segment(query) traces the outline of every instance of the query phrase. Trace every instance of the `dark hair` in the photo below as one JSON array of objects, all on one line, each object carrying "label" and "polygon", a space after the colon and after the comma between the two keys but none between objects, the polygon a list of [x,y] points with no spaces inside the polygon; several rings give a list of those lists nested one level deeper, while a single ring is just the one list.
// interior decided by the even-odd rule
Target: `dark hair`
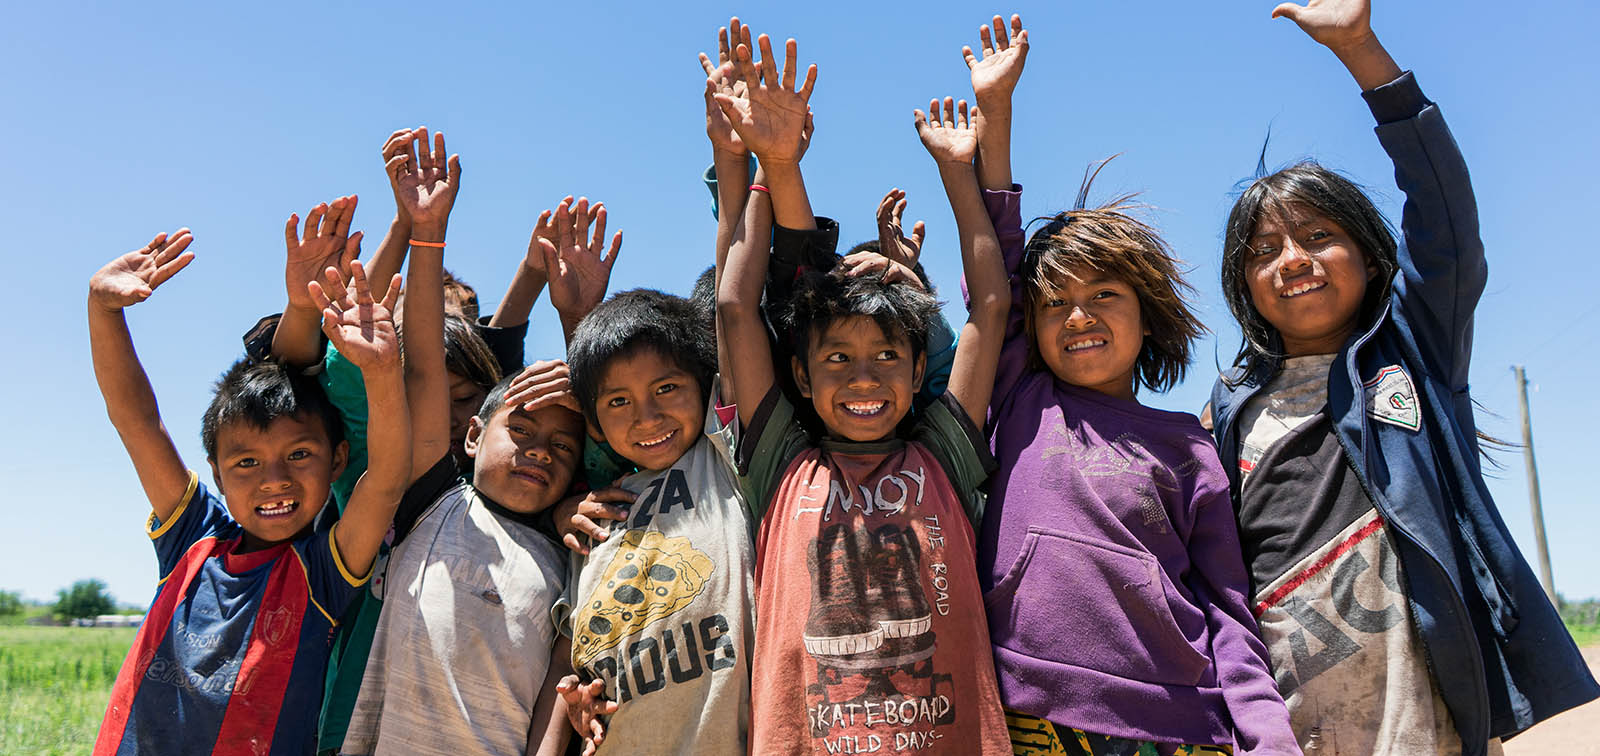
[{"label": "dark hair", "polygon": [[[868,252],[881,254],[881,240],[873,239],[856,244],[845,253],[845,257],[860,252]],[[929,292],[934,292],[935,288],[919,259],[912,268],[922,284],[924,289]]]},{"label": "dark hair", "polygon": [[798,280],[788,302],[783,324],[797,356],[805,363],[814,336],[824,333],[836,322],[855,317],[869,317],[891,338],[903,335],[909,342],[913,361],[925,350],[929,331],[938,314],[938,304],[933,296],[906,282],[885,283],[880,276],[848,276],[840,266],[826,273],[807,271]]},{"label": "dark hair", "polygon": [[460,310],[462,316],[470,322],[476,322],[480,315],[478,299],[475,289],[469,284],[446,269],[442,276],[442,284],[447,300],[447,307],[452,296]]},{"label": "dark hair", "polygon": [[636,289],[617,293],[590,312],[577,326],[568,348],[568,363],[572,387],[587,421],[599,426],[595,407],[602,377],[607,366],[614,360],[647,349],[654,351],[694,377],[704,398],[710,395],[712,381],[717,371],[717,348],[714,334],[702,325],[702,313],[691,300],[650,289]]},{"label": "dark hair", "polygon": [[445,315],[443,331],[446,368],[448,372],[463,376],[475,384],[487,390],[495,386],[502,378],[498,360],[472,323],[454,315]]},{"label": "dark hair", "polygon": [[1035,336],[1035,310],[1041,300],[1067,278],[1082,278],[1081,271],[1088,269],[1127,283],[1136,294],[1144,327],[1148,330],[1135,364],[1136,383],[1162,393],[1182,380],[1191,361],[1191,343],[1206,331],[1187,303],[1194,291],[1184,278],[1177,259],[1155,229],[1128,214],[1139,206],[1132,203],[1132,195],[1121,196],[1098,208],[1064,211],[1054,216],[1028,240],[1020,272],[1024,295],[1024,318],[1031,367],[1042,368]]},{"label": "dark hair", "polygon": [[1281,339],[1275,328],[1262,317],[1252,302],[1246,275],[1252,239],[1263,216],[1287,217],[1298,207],[1325,216],[1348,233],[1364,257],[1364,262],[1377,268],[1379,273],[1368,287],[1358,322],[1369,322],[1388,295],[1389,283],[1398,268],[1396,238],[1390,225],[1357,183],[1309,159],[1253,181],[1241,194],[1230,212],[1225,232],[1221,271],[1223,295],[1242,332],[1242,342],[1233,365],[1246,368],[1247,375],[1260,370],[1274,371],[1283,357]]},{"label": "dark hair", "polygon": [[696,280],[689,299],[698,312],[704,326],[714,332],[716,325],[716,265],[707,267]]},{"label": "dark hair", "polygon": [[215,460],[219,430],[228,424],[243,421],[258,429],[266,429],[274,420],[283,417],[320,420],[332,447],[344,440],[341,418],[315,380],[273,361],[256,361],[246,358],[235,362],[216,382],[214,396],[202,418],[201,441],[208,458]]}]

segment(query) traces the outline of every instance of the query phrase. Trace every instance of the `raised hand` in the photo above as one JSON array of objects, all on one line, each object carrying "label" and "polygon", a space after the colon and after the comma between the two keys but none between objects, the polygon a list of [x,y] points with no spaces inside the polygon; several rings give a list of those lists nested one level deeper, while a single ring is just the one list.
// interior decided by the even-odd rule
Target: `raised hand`
[{"label": "raised hand", "polygon": [[90,303],[109,311],[116,311],[144,301],[162,284],[189,264],[194,259],[194,254],[186,251],[193,239],[189,228],[181,228],[169,234],[164,232],[156,235],[149,244],[125,254],[108,263],[93,275],[90,282]]},{"label": "raised hand", "polygon": [[734,16],[727,27],[718,28],[718,59],[714,64],[706,53],[699,53],[699,59],[707,78],[705,94],[706,120],[706,130],[715,150],[745,156],[747,149],[726,115],[716,102],[715,95],[721,94],[731,98],[747,98],[748,84],[737,75],[737,69],[730,65],[734,60],[734,53],[729,40],[739,40],[743,32],[740,20]]},{"label": "raised hand", "polygon": [[404,147],[386,161],[386,167],[398,206],[413,220],[413,237],[428,236],[424,241],[442,241],[445,227],[460,183],[461,169],[458,155],[447,155],[443,133],[434,133],[430,150],[428,129],[424,126],[412,131]]},{"label": "raised hand", "polygon": [[625,521],[629,513],[627,506],[635,502],[636,494],[620,488],[610,487],[573,496],[555,505],[552,518],[555,528],[563,543],[572,551],[586,556],[590,550],[584,543],[581,537],[586,536],[595,541],[605,541],[608,537],[609,529],[599,524],[598,520]]},{"label": "raised hand", "polygon": [[569,368],[565,362],[557,360],[536,362],[524,368],[506,391],[504,401],[505,406],[522,406],[524,410],[531,412],[550,406],[562,406],[582,415],[581,409],[571,388]]},{"label": "raised hand", "polygon": [[609,716],[617,711],[618,703],[604,699],[604,682],[598,679],[583,685],[577,675],[568,675],[558,682],[557,689],[567,705],[567,716],[574,729],[585,742],[583,756],[592,756],[603,741],[605,732],[601,716]]},{"label": "raised hand", "polygon": [[[555,212],[551,210],[543,210],[539,217],[530,236],[524,263],[526,267],[535,272],[548,277],[543,240],[553,247],[557,247],[560,243],[559,231],[555,221]],[[561,206],[571,206],[574,197],[569,195],[560,202]]]},{"label": "raised hand", "polygon": [[409,226],[411,220],[405,205],[401,199],[399,186],[394,182],[394,172],[391,168],[390,162],[403,155],[409,156],[413,146],[413,129],[401,129],[392,133],[387,139],[381,151],[381,155],[386,167],[386,172],[391,176],[391,188],[394,193],[397,216]]},{"label": "raised hand", "polygon": [[351,282],[347,287],[339,270],[333,267],[326,268],[323,282],[313,280],[307,284],[308,293],[322,312],[322,330],[342,355],[364,372],[375,369],[396,368],[400,365],[400,343],[393,320],[393,312],[401,290],[402,275],[395,274],[381,300],[375,300],[361,262],[357,260],[350,263]]},{"label": "raised hand", "polygon": [[903,214],[907,206],[906,192],[894,187],[881,200],[876,213],[880,253],[884,256],[909,268],[914,268],[919,259],[925,236],[925,225],[921,220],[915,223],[909,237],[905,234],[902,224]]},{"label": "raised hand", "polygon": [[914,125],[924,146],[938,163],[972,163],[977,151],[977,135],[970,122],[978,117],[979,112],[975,107],[971,111],[971,119],[966,101],[961,99],[958,106],[951,96],[944,99],[944,115],[941,121],[939,115],[939,100],[931,100],[927,115],[920,110],[914,110]]},{"label": "raised hand", "polygon": [[[566,326],[569,320],[572,326],[604,299],[610,276],[622,244],[622,231],[613,234],[608,252],[604,243],[608,213],[601,202],[591,207],[585,196],[572,207],[565,199],[555,212],[554,221],[557,238],[554,243],[542,238],[537,239],[544,255],[551,303],[557,310]],[[588,232],[592,223],[595,227],[591,238]]]},{"label": "raised hand", "polygon": [[1008,108],[1011,96],[1023,70],[1029,48],[1028,35],[1019,16],[1014,14],[1010,19],[1011,30],[1008,36],[1003,17],[996,15],[992,21],[992,38],[990,25],[979,26],[981,58],[976,55],[971,47],[963,46],[962,53],[971,75],[971,81],[978,106],[999,113],[1001,108]]},{"label": "raised hand", "polygon": [[351,234],[349,230],[358,199],[354,194],[336,199],[331,203],[322,203],[311,209],[305,218],[304,234],[300,232],[298,214],[291,214],[286,222],[285,239],[287,251],[285,269],[286,288],[290,307],[315,309],[316,305],[308,291],[308,284],[317,280],[328,267],[336,268],[344,280],[349,280],[351,263],[359,254],[362,232]]},{"label": "raised hand", "polygon": [[737,75],[747,86],[745,97],[739,97],[721,92],[713,92],[714,99],[747,148],[767,163],[797,163],[804,152],[804,136],[809,115],[809,101],[815,85],[817,66],[808,66],[804,82],[795,90],[797,45],[794,39],[787,40],[784,64],[780,78],[768,36],[764,34],[758,38],[761,61],[752,60],[749,26],[742,26],[733,60],[720,66],[718,71],[725,76]]},{"label": "raised hand", "polygon": [[1279,4],[1272,12],[1272,18],[1284,17],[1291,20],[1316,41],[1336,51],[1361,45],[1371,40],[1373,36],[1370,24],[1370,0],[1312,0],[1303,6],[1292,3]]},{"label": "raised hand", "polygon": [[846,275],[856,277],[879,275],[885,283],[906,282],[918,289],[924,289],[923,284],[911,267],[880,253],[865,250],[845,256],[841,261]]}]

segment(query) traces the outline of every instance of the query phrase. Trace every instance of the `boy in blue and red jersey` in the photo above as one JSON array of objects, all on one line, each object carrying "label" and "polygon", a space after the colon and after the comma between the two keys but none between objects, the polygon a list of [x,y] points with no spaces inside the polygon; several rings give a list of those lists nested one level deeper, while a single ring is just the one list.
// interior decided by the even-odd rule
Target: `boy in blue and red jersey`
[{"label": "boy in blue and red jersey", "polygon": [[160,575],[156,597],[118,675],[94,754],[216,753],[301,754],[313,749],[324,674],[336,619],[365,580],[410,475],[410,426],[398,343],[391,313],[399,290],[398,275],[382,301],[374,301],[359,262],[345,262],[353,281],[348,292],[337,270],[329,269],[328,290],[310,285],[323,311],[323,330],[342,353],[362,369],[368,398],[370,462],[338,522],[318,517],[348,456],[337,415],[312,380],[293,374],[277,363],[238,362],[224,375],[203,421],[202,438],[220,498],[185,467],[160,419],[152,389],[135,352],[122,310],[144,299],[192,260],[190,232],[184,228],[114,260],[91,279],[88,311],[94,368],[112,422],[121,437],[152,507],[147,531],[157,551]]}]

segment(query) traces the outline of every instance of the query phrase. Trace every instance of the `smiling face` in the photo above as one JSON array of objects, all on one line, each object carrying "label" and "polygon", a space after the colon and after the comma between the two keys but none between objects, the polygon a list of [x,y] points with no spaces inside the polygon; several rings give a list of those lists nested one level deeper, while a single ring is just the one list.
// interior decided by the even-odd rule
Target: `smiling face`
[{"label": "smiling face", "polygon": [[343,471],[349,444],[331,445],[322,421],[308,414],[275,417],[264,429],[239,420],[222,425],[216,434],[216,454],[211,460],[214,481],[224,497],[230,514],[245,530],[243,551],[251,551],[294,539],[308,530],[328,498],[331,483]]},{"label": "smiling face", "polygon": [[470,421],[464,445],[466,454],[473,459],[473,486],[501,506],[517,512],[534,513],[549,507],[565,495],[580,462],[584,427],[581,415],[562,407],[548,407],[529,412],[519,407],[504,406],[495,411],[486,426],[476,415]]},{"label": "smiling face", "polygon": [[1147,332],[1144,325],[1138,297],[1129,283],[1088,270],[1084,279],[1069,277],[1055,283],[1054,291],[1044,291],[1035,296],[1031,316],[1035,346],[1042,362],[1059,379],[1067,383],[1126,400],[1133,400],[1135,372]]},{"label": "smiling face", "polygon": [[913,359],[911,344],[903,333],[891,339],[871,317],[857,316],[834,321],[822,332],[813,334],[804,363],[794,357],[793,367],[796,383],[802,395],[809,398],[831,437],[855,441],[873,441],[888,438],[912,407],[912,399],[920,387],[925,360],[922,354]]},{"label": "smiling face", "polygon": [[696,378],[658,350],[646,347],[638,348],[613,358],[607,363],[599,381],[595,411],[602,435],[614,450],[644,470],[661,470],[670,467],[698,441],[705,422],[706,402]]},{"label": "smiling face", "polygon": [[1356,327],[1368,284],[1378,273],[1346,231],[1332,220],[1305,207],[1291,207],[1283,214],[1263,214],[1250,238],[1244,275],[1254,308],[1281,335],[1286,356],[1333,353],[1341,349]]}]

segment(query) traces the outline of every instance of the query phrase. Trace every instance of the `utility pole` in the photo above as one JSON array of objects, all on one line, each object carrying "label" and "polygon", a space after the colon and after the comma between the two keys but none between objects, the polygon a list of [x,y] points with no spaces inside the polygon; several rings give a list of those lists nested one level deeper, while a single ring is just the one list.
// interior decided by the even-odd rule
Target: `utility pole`
[{"label": "utility pole", "polygon": [[1557,596],[1555,592],[1542,511],[1540,492],[1532,435],[1526,376],[1522,365],[1513,365],[1513,369],[1519,390],[1522,426],[1522,436],[1529,489],[1529,497],[1542,585],[1553,605],[1557,604]]}]

